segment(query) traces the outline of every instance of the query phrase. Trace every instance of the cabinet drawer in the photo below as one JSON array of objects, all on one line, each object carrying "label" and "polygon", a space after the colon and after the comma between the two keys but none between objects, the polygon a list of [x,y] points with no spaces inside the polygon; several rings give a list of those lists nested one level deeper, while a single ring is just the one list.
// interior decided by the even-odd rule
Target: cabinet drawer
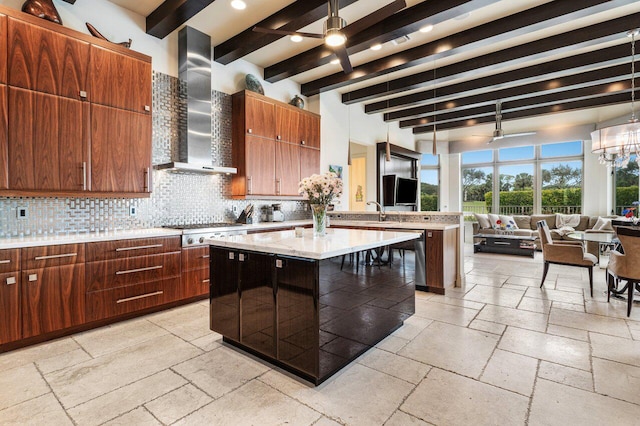
[{"label": "cabinet drawer", "polygon": [[0,344],[3,344],[21,339],[20,297],[20,276],[19,272],[13,272],[11,273],[0,273]]},{"label": "cabinet drawer", "polygon": [[183,297],[187,298],[204,295],[209,293],[210,275],[208,267],[203,269],[194,270],[183,272],[182,278]]},{"label": "cabinet drawer", "polygon": [[87,244],[87,261],[94,261],[116,259],[169,252],[180,251],[181,246],[180,237],[176,236],[174,237],[160,237],[137,239],[120,240],[90,243]]},{"label": "cabinet drawer", "polygon": [[154,281],[162,280],[167,278],[180,276],[180,252],[162,254],[104,261],[87,263],[87,274],[86,279],[88,292],[92,292]]},{"label": "cabinet drawer", "polygon": [[82,263],[85,261],[85,248],[84,244],[67,244],[65,245],[58,245],[23,248],[21,254],[22,269],[33,269],[71,264]]},{"label": "cabinet drawer", "polygon": [[20,270],[20,249],[9,249],[5,250],[0,250],[0,273],[11,272]]},{"label": "cabinet drawer", "polygon": [[209,249],[209,245],[200,247],[188,248],[182,249],[182,271],[194,270],[195,269],[209,268],[209,260],[210,256]]},{"label": "cabinet drawer", "polygon": [[168,303],[177,300],[181,299],[180,282],[179,278],[164,279],[166,280],[145,283],[97,292],[87,293],[86,298],[86,302],[87,312],[86,316],[88,321],[92,321],[124,314]]}]

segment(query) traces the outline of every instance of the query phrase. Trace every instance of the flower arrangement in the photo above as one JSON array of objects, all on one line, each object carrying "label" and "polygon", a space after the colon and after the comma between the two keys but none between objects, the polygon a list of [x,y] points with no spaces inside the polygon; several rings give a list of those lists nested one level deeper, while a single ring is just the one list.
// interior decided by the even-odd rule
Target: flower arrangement
[{"label": "flower arrangement", "polygon": [[301,180],[299,184],[299,193],[311,204],[316,204],[327,205],[331,203],[333,199],[340,196],[343,190],[343,184],[341,179],[333,172],[328,172],[320,175],[316,174]]}]

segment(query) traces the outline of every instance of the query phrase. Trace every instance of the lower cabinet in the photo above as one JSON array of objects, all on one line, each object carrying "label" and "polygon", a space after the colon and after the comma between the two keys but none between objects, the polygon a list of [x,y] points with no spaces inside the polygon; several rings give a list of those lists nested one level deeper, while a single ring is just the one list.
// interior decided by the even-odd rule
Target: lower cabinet
[{"label": "lower cabinet", "polygon": [[212,278],[210,302],[210,329],[237,341],[240,341],[240,326],[239,322],[240,310],[240,292],[238,282],[238,264],[237,260],[238,252],[224,249],[211,249],[211,269],[217,272]]},{"label": "lower cabinet", "polygon": [[20,274],[18,270],[13,272],[5,273],[0,274],[0,344],[12,342],[21,339],[20,295]]},{"label": "lower cabinet", "polygon": [[449,229],[447,230],[426,230],[426,244],[425,248],[426,254],[426,283],[429,291],[444,294],[445,288],[454,287],[455,285],[457,273],[457,229]]},{"label": "lower cabinet", "polygon": [[185,299],[209,294],[210,273],[209,256],[209,246],[208,246],[191,247],[182,249],[182,286],[183,296]]}]

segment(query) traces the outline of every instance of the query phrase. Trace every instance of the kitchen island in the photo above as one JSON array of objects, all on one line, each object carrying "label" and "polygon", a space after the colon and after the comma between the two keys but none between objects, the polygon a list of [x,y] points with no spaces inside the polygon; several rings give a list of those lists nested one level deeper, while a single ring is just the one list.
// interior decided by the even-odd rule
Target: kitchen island
[{"label": "kitchen island", "polygon": [[305,229],[302,237],[296,238],[293,231],[287,231],[235,236],[207,241],[210,245],[211,288],[210,301],[210,328],[223,335],[225,342],[258,356],[317,385],[321,383],[402,325],[404,320],[415,312],[415,266],[410,258],[403,264],[363,267],[342,267],[342,258],[350,254],[419,239],[421,233],[338,229],[329,229],[325,238],[314,238],[312,229]]}]

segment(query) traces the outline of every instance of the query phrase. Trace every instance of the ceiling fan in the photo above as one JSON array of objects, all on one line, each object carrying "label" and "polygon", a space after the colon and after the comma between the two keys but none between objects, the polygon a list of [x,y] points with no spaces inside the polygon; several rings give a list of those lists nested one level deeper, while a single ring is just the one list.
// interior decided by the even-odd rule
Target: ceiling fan
[{"label": "ceiling fan", "polygon": [[[515,137],[531,135],[536,134],[536,132],[527,132],[513,133],[505,134],[502,128],[501,100],[496,101],[496,126],[490,140],[486,143],[490,144],[495,141],[505,138],[510,137]],[[474,135],[481,137],[488,137],[485,135]]]},{"label": "ceiling fan", "polygon": [[282,35],[288,35],[324,39],[326,45],[332,49],[338,58],[345,73],[349,73],[353,71],[345,44],[348,38],[394,14],[396,12],[406,7],[406,0],[395,0],[391,3],[354,22],[350,25],[346,25],[346,21],[339,16],[339,0],[328,0],[328,17],[324,24],[324,33],[320,34],[282,30],[258,27],[254,27],[253,31],[258,32]]}]

